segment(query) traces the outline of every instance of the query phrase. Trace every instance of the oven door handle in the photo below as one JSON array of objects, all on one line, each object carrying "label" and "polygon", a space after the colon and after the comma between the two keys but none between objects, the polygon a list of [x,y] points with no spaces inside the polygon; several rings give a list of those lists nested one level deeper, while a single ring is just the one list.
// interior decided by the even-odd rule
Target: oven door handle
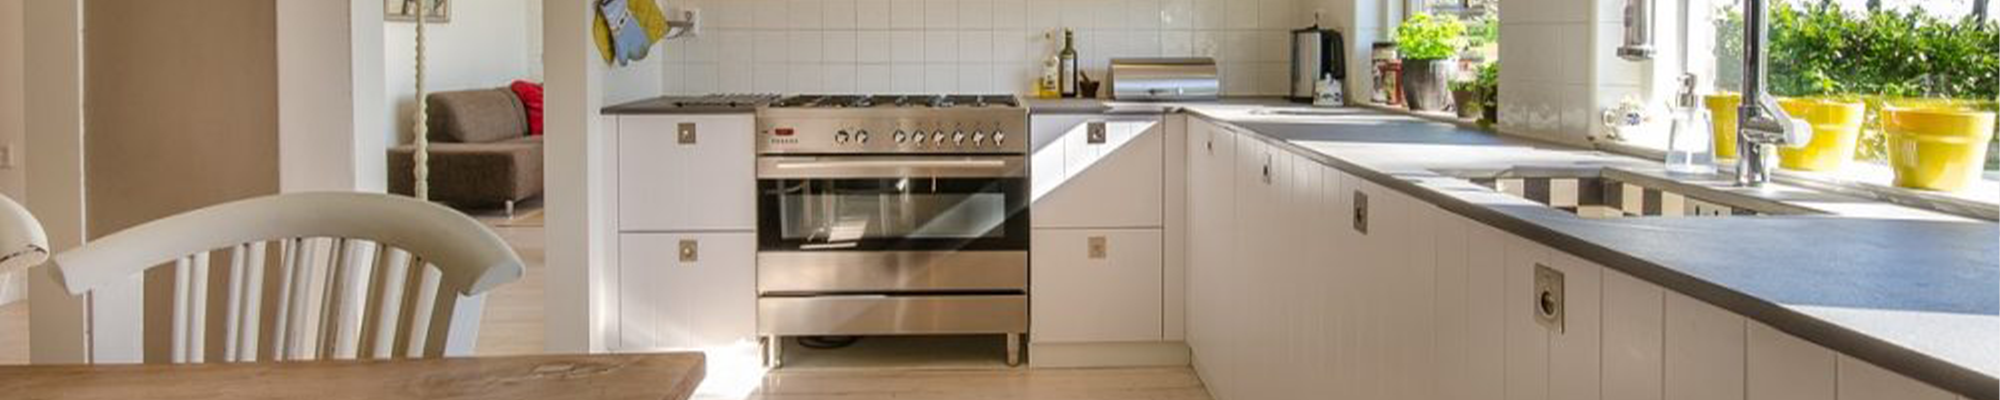
[{"label": "oven door handle", "polygon": [[846,157],[842,158],[822,157],[767,157],[758,159],[757,173],[759,178],[786,179],[892,178],[1018,178],[1027,176],[1026,163],[1022,157],[1009,156],[1005,157],[868,157],[864,158]]}]

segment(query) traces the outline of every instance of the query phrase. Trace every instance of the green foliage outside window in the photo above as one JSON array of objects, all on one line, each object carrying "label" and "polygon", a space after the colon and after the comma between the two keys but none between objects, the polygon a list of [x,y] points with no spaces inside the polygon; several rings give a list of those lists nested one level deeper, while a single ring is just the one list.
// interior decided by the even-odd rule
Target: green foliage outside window
[{"label": "green foliage outside window", "polygon": [[[2000,101],[2000,22],[1983,21],[1970,17],[1953,20],[1930,16],[1919,10],[1845,10],[1830,1],[1799,5],[1777,0],[1771,7],[1768,90],[1775,95],[1792,97],[1823,96],[1864,99],[1871,107],[1858,159],[1881,160],[1885,155],[1876,112],[1889,103],[1949,101],[1992,111]],[[1741,67],[1743,18],[1739,10],[1728,9],[1716,20],[1717,85],[1724,90],[1737,90],[1742,86]]]},{"label": "green foliage outside window", "polygon": [[1396,30],[1397,49],[1402,59],[1411,60],[1437,60],[1446,59],[1456,56],[1465,43],[1464,34],[1467,27],[1456,18],[1435,16],[1428,13],[1419,13],[1405,20]]}]

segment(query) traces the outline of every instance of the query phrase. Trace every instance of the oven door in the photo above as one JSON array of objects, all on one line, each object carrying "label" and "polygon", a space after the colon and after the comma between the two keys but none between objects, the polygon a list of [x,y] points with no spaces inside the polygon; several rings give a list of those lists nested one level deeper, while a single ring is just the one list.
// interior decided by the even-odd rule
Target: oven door
[{"label": "oven door", "polygon": [[934,252],[957,251],[1025,251],[1028,246],[1028,176],[1024,156],[881,156],[791,157],[760,157],[758,166],[759,248],[761,252]]}]

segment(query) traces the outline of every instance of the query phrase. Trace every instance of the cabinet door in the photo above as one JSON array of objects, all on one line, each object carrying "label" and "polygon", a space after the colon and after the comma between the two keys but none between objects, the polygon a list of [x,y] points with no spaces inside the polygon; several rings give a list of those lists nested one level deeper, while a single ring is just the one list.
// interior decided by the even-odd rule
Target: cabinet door
[{"label": "cabinet door", "polygon": [[751,230],[755,226],[754,137],[753,117],[746,115],[717,116],[620,116],[617,152],[619,226],[622,231],[676,231]]},{"label": "cabinet door", "polygon": [[1662,388],[1664,332],[1664,288],[1607,268],[1603,273],[1603,372],[1602,377],[1603,393],[1618,395],[1621,400],[1660,400],[1664,394]]},{"label": "cabinet door", "polygon": [[1746,327],[1746,400],[1823,400],[1836,398],[1836,354],[1831,350],[1781,332],[1762,323],[1749,322]]},{"label": "cabinet door", "polygon": [[1907,377],[1903,376],[1850,356],[1838,355],[1837,368],[1838,400],[1950,400],[1962,398],[1951,393]]},{"label": "cabinet door", "polygon": [[1040,343],[1063,342],[1118,342],[1159,341],[1162,337],[1162,232],[1156,229],[1121,230],[1073,229],[1037,229],[1032,237],[1031,288],[1035,301],[1031,305],[1033,341]]},{"label": "cabinet door", "polygon": [[1467,272],[1468,256],[1467,221],[1457,215],[1426,205],[1421,211],[1430,215],[1433,228],[1430,249],[1435,252],[1434,297],[1435,359],[1432,365],[1436,382],[1436,398],[1448,400],[1471,400],[1482,397],[1482,393],[1472,392],[1468,384],[1468,345],[1471,340],[1467,310],[1469,293]]},{"label": "cabinet door", "polygon": [[[620,237],[620,251],[618,263],[620,351],[631,352],[714,348],[755,340],[754,235],[746,233],[725,234],[625,234]],[[691,259],[683,261],[683,246],[689,246]]]},{"label": "cabinet door", "polygon": [[1745,320],[1738,315],[1677,293],[1666,292],[1663,384],[1666,400],[1743,400],[1745,392]]},{"label": "cabinet door", "polygon": [[[1165,131],[1159,116],[1142,118],[1087,119],[1069,126],[1034,154],[1033,178],[1035,213],[1032,223],[1036,228],[1106,228],[1162,227],[1164,207]],[[1036,124],[1037,128],[1047,128],[1064,125],[1045,122]],[[1102,129],[1101,135],[1092,134],[1094,129]]]},{"label": "cabinet door", "polygon": [[1506,270],[1503,283],[1505,294],[1500,306],[1505,326],[1505,400],[1548,400],[1549,390],[1549,330],[1535,320],[1535,270],[1537,265],[1549,265],[1550,250],[1518,236],[1506,235]]},{"label": "cabinet door", "polygon": [[1237,266],[1233,259],[1236,221],[1234,217],[1236,136],[1207,120],[1194,117],[1190,124],[1188,151],[1189,178],[1188,197],[1188,255],[1189,263],[1187,340],[1195,354],[1194,364],[1214,393],[1222,393],[1234,387],[1230,380],[1227,337],[1234,329],[1228,321],[1230,295],[1235,293],[1227,283],[1231,268]]},{"label": "cabinet door", "polygon": [[1601,293],[1601,275],[1604,268],[1566,253],[1552,252],[1552,268],[1562,273],[1564,292],[1563,301],[1564,321],[1562,330],[1550,333],[1549,374],[1549,398],[1553,400],[1595,400],[1601,397],[1601,332],[1602,326]]},{"label": "cabinet door", "polygon": [[1492,398],[1494,393],[1504,393],[1505,387],[1506,320],[1510,317],[1519,317],[1519,309],[1508,302],[1511,294],[1505,288],[1512,283],[1506,279],[1508,267],[1506,245],[1509,235],[1495,228],[1468,220],[1467,251],[1467,294],[1466,302],[1467,318],[1466,389],[1480,399]]}]

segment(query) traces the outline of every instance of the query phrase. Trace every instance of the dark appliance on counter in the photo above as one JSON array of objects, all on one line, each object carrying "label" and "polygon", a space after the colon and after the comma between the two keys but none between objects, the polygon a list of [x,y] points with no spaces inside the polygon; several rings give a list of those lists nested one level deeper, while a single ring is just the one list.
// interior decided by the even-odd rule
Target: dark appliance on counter
[{"label": "dark appliance on counter", "polygon": [[1345,65],[1345,47],[1341,32],[1317,25],[1293,31],[1290,92],[1288,98],[1295,102],[1312,102],[1315,97],[1319,80],[1330,74],[1335,81],[1343,81],[1347,79]]},{"label": "dark appliance on counter", "polygon": [[1028,112],[1015,96],[792,96],[758,109],[757,175],[759,240],[757,259],[758,331],[764,342],[767,360],[774,367],[782,364],[782,341],[788,337],[922,335],[1005,335],[1008,364],[1018,364],[1022,337],[1028,330],[1029,173]]}]

